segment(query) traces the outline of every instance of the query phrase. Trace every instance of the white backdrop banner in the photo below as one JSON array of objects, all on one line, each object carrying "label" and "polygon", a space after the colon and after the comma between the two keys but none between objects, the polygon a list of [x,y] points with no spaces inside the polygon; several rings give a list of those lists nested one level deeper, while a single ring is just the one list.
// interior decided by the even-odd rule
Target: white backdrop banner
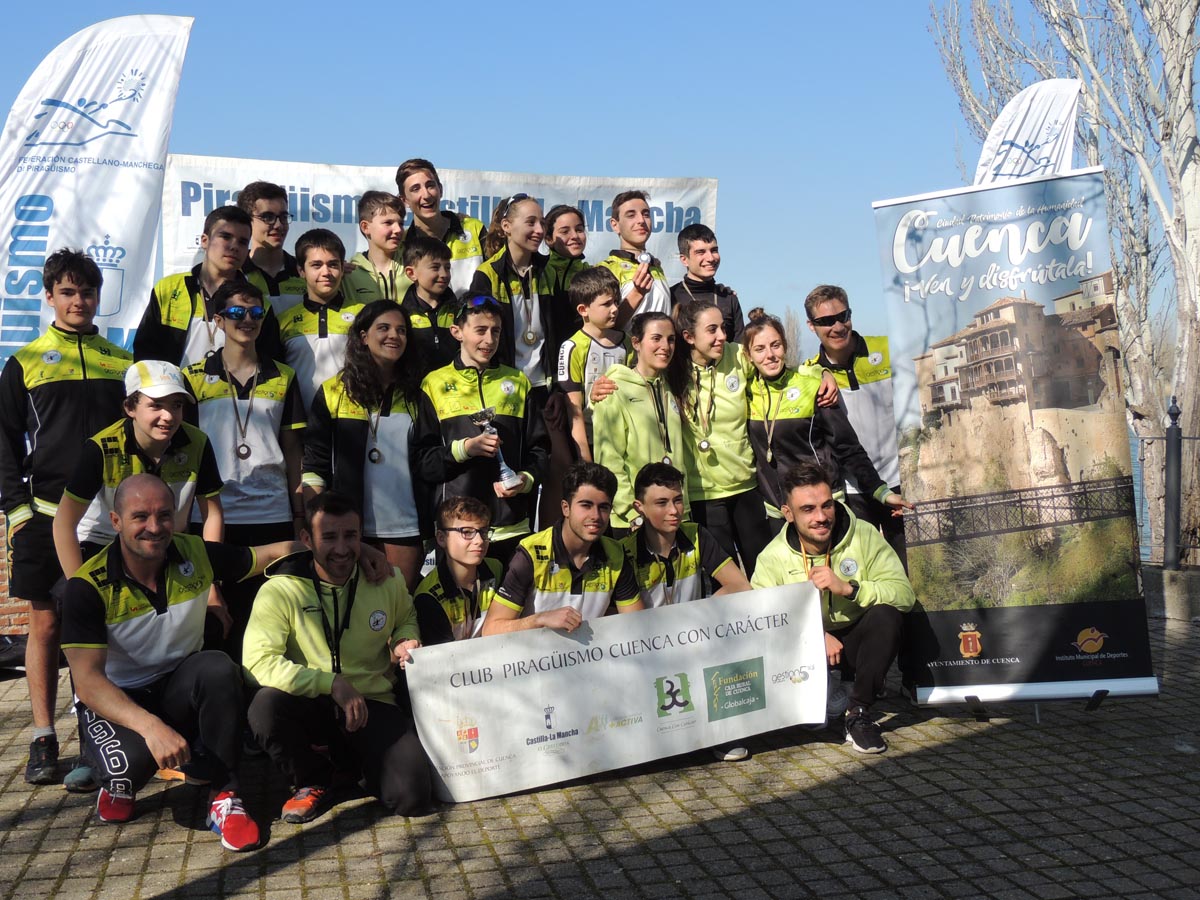
[{"label": "white backdrop banner", "polygon": [[51,318],[43,293],[42,270],[48,255],[63,246],[85,249],[99,264],[104,278],[97,324],[104,337],[127,347],[150,292],[155,266],[159,206],[173,109],[192,18],[149,15],[110,19],[80,31],[56,47],[35,70],[11,108],[0,143],[0,231],[8,238],[8,251],[0,262],[0,362],[37,336]]},{"label": "white backdrop banner", "polygon": [[441,799],[460,802],[509,793],[727,743],[767,731],[824,720],[827,681],[818,593],[809,583],[760,590],[588,621],[572,635],[544,628],[417,649],[407,679],[421,741],[432,760]]},{"label": "white backdrop banner", "polygon": [[[183,271],[199,262],[204,217],[215,208],[236,202],[237,193],[249,182],[263,180],[281,184],[289,193],[289,210],[295,218],[287,240],[289,253],[299,235],[316,226],[335,231],[346,244],[348,256],[367,247],[358,229],[357,202],[365,190],[395,191],[396,166],[350,166],[171,154],[162,193],[164,272]],[[638,189],[648,192],[654,225],[648,249],[663,261],[668,273],[682,277],[683,267],[678,263],[677,235],[685,226],[701,222],[716,229],[717,180],[694,178],[606,178],[512,173],[438,168],[444,187],[442,207],[489,223],[494,208],[505,198],[521,191],[540,199],[544,211],[561,202],[580,209],[589,232],[586,259],[596,263],[620,244],[609,228],[612,198],[623,190]]]}]

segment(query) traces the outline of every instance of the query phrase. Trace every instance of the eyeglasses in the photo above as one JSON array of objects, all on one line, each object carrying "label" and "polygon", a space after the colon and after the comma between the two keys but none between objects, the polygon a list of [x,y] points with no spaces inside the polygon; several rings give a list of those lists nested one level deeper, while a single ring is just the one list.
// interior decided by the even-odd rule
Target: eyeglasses
[{"label": "eyeglasses", "polygon": [[276,214],[269,212],[256,214],[252,216],[264,223],[268,228],[278,224],[286,226],[294,217],[289,213]]},{"label": "eyeglasses", "polygon": [[239,306],[229,306],[216,314],[234,321],[241,321],[248,316],[253,321],[258,321],[264,318],[266,311],[262,306],[245,307]]},{"label": "eyeglasses", "polygon": [[455,323],[460,324],[471,312],[482,311],[488,311],[500,314],[502,310],[499,301],[487,295],[479,294],[463,300],[455,316]]},{"label": "eyeglasses", "polygon": [[837,314],[818,317],[810,317],[809,321],[813,324],[820,327],[830,327],[837,323],[848,323],[851,319],[851,309],[848,308]]},{"label": "eyeglasses", "polygon": [[439,529],[444,532],[458,532],[466,542],[474,541],[477,537],[481,537],[486,543],[491,541],[493,534],[493,529],[489,528],[485,529],[480,529],[472,526],[452,527],[447,526]]}]

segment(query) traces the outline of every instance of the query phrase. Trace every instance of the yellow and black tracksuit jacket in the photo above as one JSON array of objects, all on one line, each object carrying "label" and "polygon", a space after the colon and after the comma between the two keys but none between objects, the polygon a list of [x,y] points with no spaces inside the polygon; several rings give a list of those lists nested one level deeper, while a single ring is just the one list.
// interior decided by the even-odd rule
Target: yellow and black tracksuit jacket
[{"label": "yellow and black tracksuit jacket", "polygon": [[544,276],[554,301],[552,306],[553,314],[561,319],[556,324],[566,336],[572,334],[582,327],[583,322],[569,296],[569,287],[575,276],[591,267],[583,257],[567,257],[551,250],[547,261]]},{"label": "yellow and black tracksuit jacket", "polygon": [[285,251],[283,266],[277,275],[272,275],[258,267],[249,257],[242,270],[247,279],[261,289],[266,297],[275,297],[291,294],[302,294],[307,286],[299,270],[295,257]]},{"label": "yellow and black tracksuit jacket", "polygon": [[[385,497],[367,497],[367,476],[372,464],[367,460],[371,438],[369,412],[349,397],[340,373],[324,382],[313,398],[305,431],[302,473],[302,484],[336,491],[352,499],[364,514],[364,529],[373,516],[368,503],[378,504],[382,511],[402,493],[398,490]],[[415,424],[419,407],[394,391],[385,397],[377,426],[376,439],[386,459],[393,460],[405,455],[409,462],[407,477],[411,480],[421,538],[432,538],[432,486],[415,476]],[[389,419],[403,414],[409,416],[414,425],[407,434],[392,432]],[[402,440],[406,447],[395,445]]]},{"label": "yellow and black tracksuit jacket", "polygon": [[[837,381],[848,417],[880,477],[897,491],[900,483],[897,437],[893,407],[892,372],[888,338],[884,336],[865,336],[853,331],[854,349],[851,364],[844,368],[829,360],[823,348],[808,363],[830,370]],[[847,486],[850,493],[866,493],[850,478]]]},{"label": "yellow and black tracksuit jacket", "polygon": [[520,278],[513,266],[507,246],[498,253],[483,262],[475,272],[471,286],[471,293],[485,294],[499,301],[503,312],[501,345],[495,359],[505,365],[518,367],[518,344],[529,325],[518,328],[516,324],[517,314],[515,307],[534,292],[538,298],[538,322],[536,328],[540,335],[542,342],[535,359],[536,371],[524,370],[533,385],[540,386],[548,383],[561,341],[571,333],[559,334],[555,330],[558,326],[552,313],[554,305],[550,284],[546,276],[548,258],[540,254],[534,254],[530,271],[525,279]]},{"label": "yellow and black tracksuit jacket", "polygon": [[670,286],[672,311],[681,303],[706,300],[715,304],[722,313],[725,333],[728,341],[741,343],[745,326],[744,316],[736,292],[728,286],[711,281],[699,281],[686,274],[682,281]]},{"label": "yellow and black tracksuit jacket", "polygon": [[416,609],[422,644],[430,645],[468,639],[479,635],[488,610],[499,586],[502,574],[500,562],[493,559],[484,559],[477,569],[475,586],[470,592],[465,592],[457,586],[448,566],[444,551],[438,550],[435,567],[423,577],[416,589],[413,602]]},{"label": "yellow and black tracksuit jacket", "polygon": [[830,475],[834,490],[843,490],[846,473],[851,474],[867,493],[880,500],[889,492],[888,485],[880,478],[851,426],[841,403],[833,407],[817,407],[815,399],[821,378],[812,372],[785,368],[778,378],[769,381],[757,376],[750,382],[748,430],[755,457],[759,488],[766,502],[767,512],[775,517],[786,498],[782,495],[781,480],[788,469],[801,461],[814,461],[822,464]]},{"label": "yellow and black tracksuit jacket", "polygon": [[[475,270],[483,260],[482,242],[486,227],[480,220],[467,216],[460,216],[454,212],[444,209],[440,212],[447,218],[450,224],[442,239],[451,252],[451,280],[450,287],[459,297],[470,288]],[[403,259],[404,252],[403,245],[397,253],[397,258]],[[414,225],[407,233],[413,233]]]},{"label": "yellow and black tracksuit jacket", "polygon": [[496,411],[492,423],[501,438],[503,458],[512,469],[529,474],[536,485],[547,472],[550,448],[549,438],[541,410],[531,408],[528,401],[531,388],[527,378],[515,369],[495,363],[482,371],[463,365],[461,358],[428,374],[422,384],[423,395],[417,420],[414,474],[435,487],[434,504],[448,497],[471,496],[491,506],[495,542],[529,532],[535,494],[527,493],[505,499],[495,496],[494,485],[499,479],[499,461],[495,458],[467,456],[463,446],[466,440],[483,432],[470,416],[490,407]]},{"label": "yellow and black tracksuit jacket", "polygon": [[354,255],[349,262],[355,268],[347,269],[342,284],[343,293],[357,303],[365,304],[380,299],[387,299],[399,304],[412,284],[405,273],[404,267],[398,258],[391,259],[387,272],[379,270],[365,253],[361,252]]},{"label": "yellow and black tracksuit jacket", "polygon": [[[135,360],[152,359],[166,361],[181,367],[202,361],[212,352],[224,345],[224,334],[213,321],[214,312],[210,296],[204,291],[200,279],[201,264],[186,273],[177,273],[165,277],[156,284],[133,340],[133,355]],[[283,361],[283,353],[279,325],[269,300],[265,297],[264,302],[267,312],[255,347],[260,357]],[[267,284],[260,274],[248,279],[267,294]]]},{"label": "yellow and black tracksuit jacket", "polygon": [[423,375],[434,369],[450,364],[459,354],[459,343],[450,332],[458,307],[458,300],[453,291],[447,288],[435,309],[417,295],[416,284],[409,286],[400,305],[408,313],[409,323],[408,346],[418,351],[424,370]]},{"label": "yellow and black tracksuit jacket", "polygon": [[0,375],[0,504],[10,529],[28,520],[36,512],[53,517],[66,483],[74,473],[84,441],[121,414],[125,373],[132,361],[132,355],[98,335],[64,331],[51,324],[43,334],[11,355]]}]

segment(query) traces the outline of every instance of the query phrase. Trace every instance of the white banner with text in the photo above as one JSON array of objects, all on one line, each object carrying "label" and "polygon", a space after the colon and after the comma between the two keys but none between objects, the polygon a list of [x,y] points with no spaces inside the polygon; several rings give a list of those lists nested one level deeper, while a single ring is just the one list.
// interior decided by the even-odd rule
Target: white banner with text
[{"label": "white banner with text", "polygon": [[[289,194],[289,211],[294,218],[286,244],[289,253],[300,235],[314,227],[331,229],[345,242],[348,256],[367,248],[358,228],[357,203],[366,190],[396,191],[396,166],[354,166],[170,154],[163,189],[163,272],[187,271],[200,260],[200,238],[205,217],[215,208],[236,202],[237,193],[251,181],[264,180],[282,185]],[[443,185],[442,208],[489,223],[494,208],[513,193],[525,192],[540,200],[544,212],[560,202],[580,209],[588,232],[587,260],[597,263],[620,245],[609,224],[612,200],[619,192],[635,189],[647,191],[653,221],[648,250],[662,260],[668,275],[682,277],[684,267],[678,262],[677,235],[685,226],[702,223],[716,229],[717,180],[700,178],[620,178],[512,173],[438,168]]]},{"label": "white banner with text", "polygon": [[827,681],[818,593],[807,582],[587,621],[575,633],[538,629],[417,649],[407,675],[418,731],[432,762],[441,799],[460,802],[515,792],[727,743],[779,728],[824,721]]}]

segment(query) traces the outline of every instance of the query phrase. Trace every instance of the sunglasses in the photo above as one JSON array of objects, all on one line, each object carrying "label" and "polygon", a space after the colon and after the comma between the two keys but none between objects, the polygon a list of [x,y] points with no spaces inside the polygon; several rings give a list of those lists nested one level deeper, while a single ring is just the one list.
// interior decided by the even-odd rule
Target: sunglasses
[{"label": "sunglasses", "polygon": [[492,297],[485,295],[477,295],[465,299],[461,304],[455,316],[455,323],[460,324],[471,312],[486,311],[500,314],[502,310],[500,303]]},{"label": "sunglasses", "polygon": [[838,323],[848,323],[851,319],[851,309],[848,308],[837,314],[811,318],[808,320],[813,324],[820,327],[830,327]]},{"label": "sunglasses", "polygon": [[222,310],[216,314],[233,321],[241,321],[248,316],[253,321],[258,321],[264,318],[266,311],[262,306],[245,307],[239,306],[231,306]]},{"label": "sunglasses", "polygon": [[507,211],[515,203],[530,199],[530,195],[526,193],[518,193],[511,196],[502,202],[506,210]]}]

